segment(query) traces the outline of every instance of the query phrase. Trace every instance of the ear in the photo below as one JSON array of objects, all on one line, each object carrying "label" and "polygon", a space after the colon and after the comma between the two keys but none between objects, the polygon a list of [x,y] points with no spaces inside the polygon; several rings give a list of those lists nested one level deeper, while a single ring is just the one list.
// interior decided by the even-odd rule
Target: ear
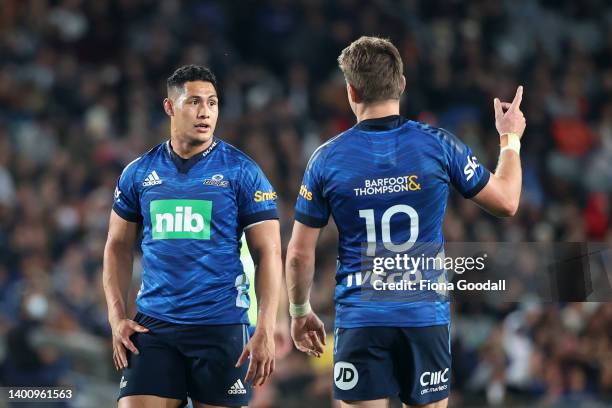
[{"label": "ear", "polygon": [[174,116],[173,105],[173,103],[171,99],[167,98],[165,98],[163,102],[163,106],[165,111],[168,116]]},{"label": "ear", "polygon": [[406,85],[406,79],[404,75],[401,76],[400,89],[400,95],[402,95],[404,93]]},{"label": "ear", "polygon": [[354,103],[360,103],[361,101],[357,91],[355,87],[349,83],[347,81],[347,91],[350,101]]}]

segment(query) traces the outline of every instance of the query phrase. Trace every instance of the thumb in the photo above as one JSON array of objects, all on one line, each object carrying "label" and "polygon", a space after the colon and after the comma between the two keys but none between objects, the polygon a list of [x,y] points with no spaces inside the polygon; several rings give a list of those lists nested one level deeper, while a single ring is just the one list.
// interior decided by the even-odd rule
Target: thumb
[{"label": "thumb", "polygon": [[250,354],[249,348],[247,347],[245,347],[236,364],[235,367],[239,367],[242,366],[247,359]]},{"label": "thumb", "polygon": [[494,104],[495,118],[496,120],[500,120],[503,116],[503,112],[500,100],[497,98],[494,99]]},{"label": "thumb", "polygon": [[326,335],[324,327],[324,325],[322,325],[317,329],[316,333],[319,338],[319,339],[324,346],[326,343]]},{"label": "thumb", "polygon": [[130,327],[134,330],[138,332],[147,332],[150,330],[132,321],[130,324]]}]

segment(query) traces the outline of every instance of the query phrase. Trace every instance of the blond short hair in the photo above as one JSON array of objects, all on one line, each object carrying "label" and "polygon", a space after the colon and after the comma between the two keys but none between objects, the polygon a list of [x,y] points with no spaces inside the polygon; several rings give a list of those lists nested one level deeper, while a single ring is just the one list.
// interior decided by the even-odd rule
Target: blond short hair
[{"label": "blond short hair", "polygon": [[389,40],[375,37],[362,36],[343,50],[338,58],[338,62],[347,82],[355,88],[362,102],[367,103],[391,99],[399,99],[403,90],[403,64],[398,50]]}]

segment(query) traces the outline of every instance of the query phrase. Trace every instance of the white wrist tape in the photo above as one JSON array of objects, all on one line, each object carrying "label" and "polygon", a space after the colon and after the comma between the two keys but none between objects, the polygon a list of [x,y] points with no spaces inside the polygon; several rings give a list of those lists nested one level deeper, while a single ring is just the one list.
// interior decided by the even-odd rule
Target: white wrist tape
[{"label": "white wrist tape", "polygon": [[310,302],[309,301],[303,304],[296,304],[290,303],[289,306],[289,313],[292,318],[302,317],[310,313],[312,309],[311,308]]},{"label": "white wrist tape", "polygon": [[502,148],[501,147],[500,154],[504,151],[507,150],[512,150],[516,152],[517,154],[521,154],[520,153],[521,144],[519,135],[515,133],[505,133],[508,139],[508,144]]}]

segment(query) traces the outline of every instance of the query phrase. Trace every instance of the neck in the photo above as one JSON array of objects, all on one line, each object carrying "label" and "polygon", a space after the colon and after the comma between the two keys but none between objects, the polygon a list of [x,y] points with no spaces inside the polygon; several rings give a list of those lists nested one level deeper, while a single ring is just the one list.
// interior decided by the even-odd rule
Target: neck
[{"label": "neck", "polygon": [[195,145],[178,137],[172,134],[170,141],[172,150],[180,157],[184,159],[188,159],[206,150],[212,143],[214,138],[212,137],[206,142],[202,144]]},{"label": "neck", "polygon": [[400,109],[400,105],[399,100],[388,100],[367,104],[359,103],[354,105],[354,112],[358,122],[368,119],[380,118],[393,115],[399,115]]}]

